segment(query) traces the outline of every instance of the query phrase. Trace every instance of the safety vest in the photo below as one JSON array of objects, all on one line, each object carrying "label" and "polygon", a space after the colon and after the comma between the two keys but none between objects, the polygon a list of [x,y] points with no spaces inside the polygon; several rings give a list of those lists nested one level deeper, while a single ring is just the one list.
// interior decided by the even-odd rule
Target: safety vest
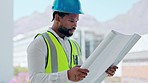
[{"label": "safety vest", "polygon": [[73,67],[77,65],[78,65],[78,63],[80,52],[80,48],[78,44],[73,40],[68,39],[70,40],[68,40],[70,44],[71,48],[71,52],[70,59],[69,61],[65,51],[64,50],[64,49],[59,41],[56,36],[52,33],[48,31],[47,32],[40,34],[39,33],[36,37],[39,35],[41,35],[43,38],[46,44],[47,48],[47,59],[45,68],[45,72],[48,73],[60,72],[61,71],[68,70]]}]

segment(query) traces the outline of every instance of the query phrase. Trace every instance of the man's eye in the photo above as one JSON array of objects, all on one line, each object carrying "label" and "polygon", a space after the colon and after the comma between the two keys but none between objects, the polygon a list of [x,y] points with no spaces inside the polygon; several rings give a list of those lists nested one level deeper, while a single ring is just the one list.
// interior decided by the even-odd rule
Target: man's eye
[{"label": "man's eye", "polygon": [[71,22],[75,22],[73,20],[69,20]]}]

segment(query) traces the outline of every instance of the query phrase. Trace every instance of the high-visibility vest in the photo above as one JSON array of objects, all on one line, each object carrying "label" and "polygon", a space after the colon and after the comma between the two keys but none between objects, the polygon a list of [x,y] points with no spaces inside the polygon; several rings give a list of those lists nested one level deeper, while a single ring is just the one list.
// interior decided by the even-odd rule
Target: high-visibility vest
[{"label": "high-visibility vest", "polygon": [[68,40],[70,44],[71,48],[71,50],[70,61],[68,58],[64,49],[59,41],[55,35],[51,32],[47,31],[47,32],[40,34],[39,33],[36,37],[39,35],[41,35],[43,38],[46,44],[47,48],[47,59],[46,63],[45,70],[46,73],[50,73],[59,72],[64,70],[68,70],[73,67],[77,65],[78,65],[78,63],[80,52],[80,48],[78,44],[73,40],[68,39],[70,40]]}]

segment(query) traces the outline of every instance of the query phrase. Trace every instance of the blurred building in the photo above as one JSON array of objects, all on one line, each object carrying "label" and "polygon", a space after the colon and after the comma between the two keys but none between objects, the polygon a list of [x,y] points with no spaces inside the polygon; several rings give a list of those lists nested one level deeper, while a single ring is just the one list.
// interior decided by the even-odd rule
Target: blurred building
[{"label": "blurred building", "polygon": [[130,53],[127,54],[123,61],[122,69],[122,73],[123,81],[126,83],[148,83],[148,70],[147,72],[148,68],[148,35],[143,35],[142,37],[133,48],[134,49],[131,49]]}]

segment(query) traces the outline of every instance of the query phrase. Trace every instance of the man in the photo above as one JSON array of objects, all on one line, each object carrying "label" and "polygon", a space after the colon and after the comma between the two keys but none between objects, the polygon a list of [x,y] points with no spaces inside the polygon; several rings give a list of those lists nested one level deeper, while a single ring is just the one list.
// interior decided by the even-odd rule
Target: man
[{"label": "man", "polygon": [[[83,69],[79,67],[81,66],[77,66],[82,64],[82,63],[80,55],[80,50],[79,46],[74,40],[70,40],[68,37],[72,36],[74,31],[75,31],[79,18],[79,14],[83,14],[82,13],[79,0],[55,0],[54,5],[52,8],[54,11],[53,15],[53,19],[54,23],[53,23],[52,27],[50,27],[48,31],[42,34],[38,34],[33,41],[32,41],[27,50],[28,60],[28,64],[30,76],[30,82],[33,83],[60,83],[73,82],[77,82],[84,79],[87,75],[89,71],[88,69]],[[109,67],[106,71],[107,74],[111,76],[113,76],[117,68],[116,66],[112,66],[114,67]]]}]

